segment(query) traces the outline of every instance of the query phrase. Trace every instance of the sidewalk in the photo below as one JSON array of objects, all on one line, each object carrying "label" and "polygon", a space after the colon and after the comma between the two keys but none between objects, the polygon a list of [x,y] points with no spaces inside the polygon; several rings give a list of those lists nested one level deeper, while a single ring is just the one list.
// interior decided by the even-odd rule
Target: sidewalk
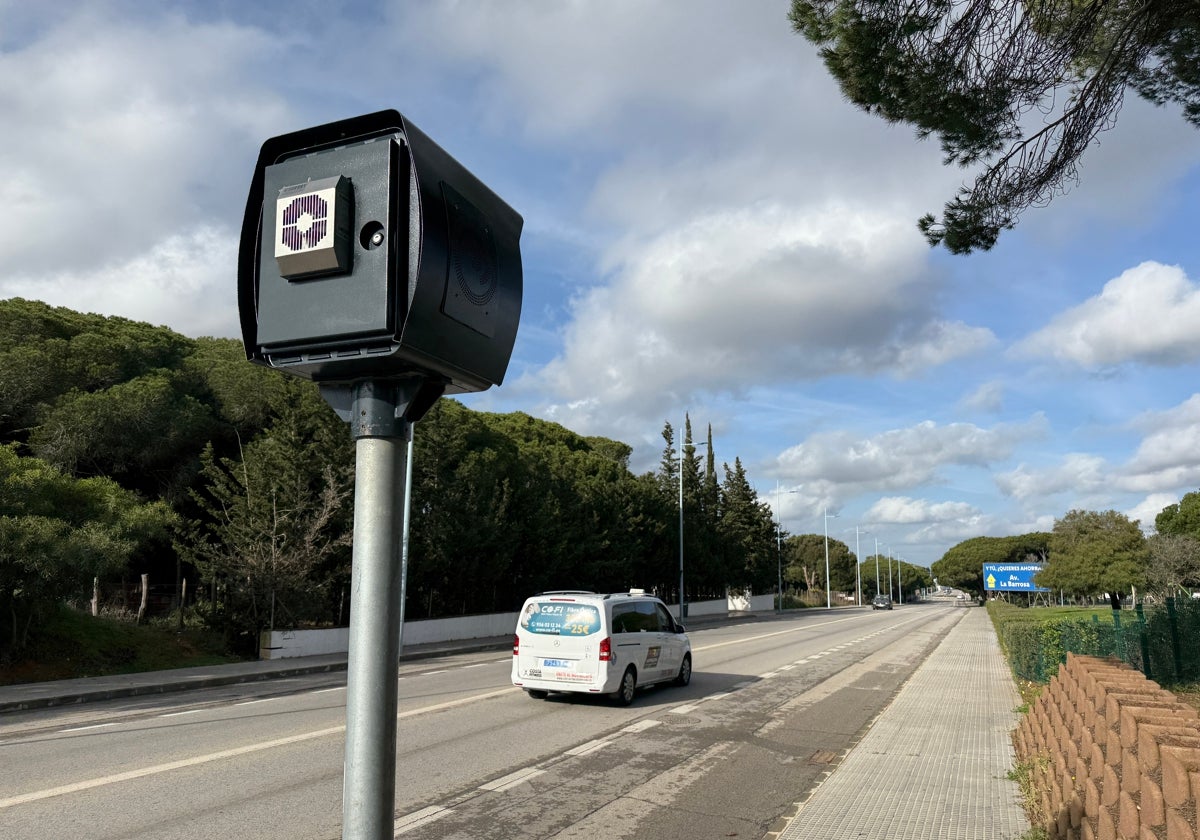
[{"label": "sidewalk", "polygon": [[986,610],[970,608],[928,658],[921,664],[864,736],[814,792],[780,835],[780,840],[1017,840],[1031,827],[1019,803],[1018,785],[1006,778],[1015,761],[1009,734],[1017,725],[1019,697]]}]

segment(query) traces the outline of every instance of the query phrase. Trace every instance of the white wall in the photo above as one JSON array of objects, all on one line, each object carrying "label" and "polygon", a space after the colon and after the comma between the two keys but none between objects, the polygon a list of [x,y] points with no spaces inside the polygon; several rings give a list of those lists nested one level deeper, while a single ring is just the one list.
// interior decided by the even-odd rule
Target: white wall
[{"label": "white wall", "polygon": [[[402,633],[402,644],[406,649],[415,645],[500,637],[513,633],[519,613],[505,613],[405,622]],[[348,652],[349,628],[334,628],[317,630],[263,631],[260,640],[260,659],[276,659],[342,653]],[[774,594],[752,596],[730,596],[725,599],[688,603],[688,618],[735,613],[769,611],[774,608]],[[677,604],[670,608],[677,618],[679,613]]]}]

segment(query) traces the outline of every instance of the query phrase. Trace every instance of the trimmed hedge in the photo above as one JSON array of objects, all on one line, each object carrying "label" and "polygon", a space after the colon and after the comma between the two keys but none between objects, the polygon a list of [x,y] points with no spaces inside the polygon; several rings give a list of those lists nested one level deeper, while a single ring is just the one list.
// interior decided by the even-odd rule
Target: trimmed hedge
[{"label": "trimmed hedge", "polygon": [[1162,683],[1193,682],[1200,678],[1200,600],[1174,602],[1169,600],[1165,605],[1121,611],[1071,608],[1024,608],[999,601],[989,601],[988,608],[1000,642],[1016,676],[1044,684],[1054,675],[1069,653],[1099,657],[1114,656]]}]

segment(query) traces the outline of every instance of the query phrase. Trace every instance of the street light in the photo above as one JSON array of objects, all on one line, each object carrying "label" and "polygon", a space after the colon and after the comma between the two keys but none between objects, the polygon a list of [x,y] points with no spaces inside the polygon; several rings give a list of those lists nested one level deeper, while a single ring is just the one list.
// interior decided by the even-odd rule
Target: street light
[{"label": "street light", "polygon": [[827,505],[824,509],[824,532],[826,584],[827,594],[827,609],[831,609],[831,594],[830,571],[828,543],[828,518],[837,518],[838,514],[828,514]]},{"label": "street light", "polygon": [[[856,604],[861,607],[861,563],[859,526],[855,525],[856,539]],[[871,533],[864,529],[862,533]]]},{"label": "street light", "polygon": [[[684,426],[680,430],[679,453],[679,594],[680,601],[679,616],[681,622],[687,615],[687,608],[684,590],[684,506],[683,483],[683,464],[684,430],[687,424],[686,414]],[[693,442],[693,448],[707,445],[707,441],[697,444]]]},{"label": "street light", "polygon": [[[782,614],[782,564],[781,560],[782,518],[775,510],[777,522],[777,575],[778,613]],[[798,488],[787,491],[781,491],[777,480],[777,488],[776,495],[777,497],[784,492],[792,494],[799,492]]]},{"label": "street light", "polygon": [[879,558],[879,541],[877,537],[875,537],[875,554],[876,576],[876,593],[877,595],[881,594],[880,569]]},{"label": "street light", "polygon": [[889,554],[888,568],[889,580],[889,599],[892,595],[893,590],[892,581],[892,560],[893,554],[891,546],[888,546]]}]

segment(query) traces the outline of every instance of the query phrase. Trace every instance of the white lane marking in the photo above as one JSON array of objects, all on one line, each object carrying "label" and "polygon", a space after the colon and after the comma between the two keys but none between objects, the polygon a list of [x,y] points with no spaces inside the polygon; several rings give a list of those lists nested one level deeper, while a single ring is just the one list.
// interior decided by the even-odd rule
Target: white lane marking
[{"label": "white lane marking", "polygon": [[476,663],[464,666],[462,667],[465,669],[483,667],[489,663],[479,662],[481,663]]},{"label": "white lane marking", "polygon": [[445,668],[440,670],[436,670],[424,672],[421,673],[421,676],[426,676],[440,674],[448,672]]},{"label": "white lane marking", "polygon": [[529,780],[545,773],[545,770],[537,768],[525,768],[480,786],[480,789],[498,792],[502,792],[518,786]]},{"label": "white lane marking", "polygon": [[668,713],[673,714],[687,714],[695,710],[698,706],[698,704],[695,703],[691,704],[687,704],[679,706],[669,710]]},{"label": "white lane marking", "polygon": [[431,806],[396,819],[394,825],[394,837],[412,830],[435,821],[451,813],[450,809],[439,806]]},{"label": "white lane marking", "polygon": [[645,719],[634,723],[622,729],[621,732],[634,733],[642,732],[660,725],[661,721],[650,719]]},{"label": "white lane marking", "polygon": [[782,666],[777,670],[783,671],[787,671],[791,670],[797,666],[794,664],[790,664]]},{"label": "white lane marking", "polygon": [[720,700],[730,696],[735,692],[720,692],[709,696],[707,699],[711,701]]},{"label": "white lane marking", "polygon": [[243,701],[235,704],[237,707],[252,705],[271,701],[280,698],[261,698],[247,701]]},{"label": "white lane marking", "polygon": [[327,688],[328,689],[315,690],[310,693],[316,694],[329,693],[346,690],[346,686],[335,686],[337,687]]},{"label": "white lane marking", "polygon": [[186,715],[195,714],[204,711],[201,709],[193,709],[176,712],[160,714],[159,718],[166,718]]},{"label": "white lane marking", "polygon": [[0,810],[19,805],[126,781],[133,780],[161,773],[248,754],[275,747],[287,745],[343,732],[346,727],[340,726],[274,740],[153,766],[138,769],[11,797],[0,800]]},{"label": "white lane marking", "polygon": [[[282,738],[252,744],[208,754],[82,781],[14,796],[0,800],[0,811],[15,806],[128,781],[250,754],[274,748],[344,733],[345,724]],[[407,711],[399,714],[398,719],[413,717],[422,714],[460,706],[510,693],[516,689],[509,687],[504,689],[471,696]]]},{"label": "white lane marking", "polygon": [[778,672],[776,671],[765,673],[759,676],[759,679],[765,680],[774,678],[774,677],[778,676]]},{"label": "white lane marking", "polygon": [[114,723],[108,722],[110,723],[104,723],[79,727],[71,728],[60,730],[60,733],[69,733],[80,732],[99,729],[114,726]]},{"label": "white lane marking", "polygon": [[611,743],[610,739],[597,739],[585,743],[566,751],[565,754],[575,756],[583,756],[599,750]]},{"label": "white lane marking", "polygon": [[812,624],[805,624],[784,630],[768,633],[706,645],[696,647],[695,651],[704,651],[732,645],[747,643],[782,635],[799,632],[848,621],[855,620],[853,616],[848,618],[838,619]]}]

